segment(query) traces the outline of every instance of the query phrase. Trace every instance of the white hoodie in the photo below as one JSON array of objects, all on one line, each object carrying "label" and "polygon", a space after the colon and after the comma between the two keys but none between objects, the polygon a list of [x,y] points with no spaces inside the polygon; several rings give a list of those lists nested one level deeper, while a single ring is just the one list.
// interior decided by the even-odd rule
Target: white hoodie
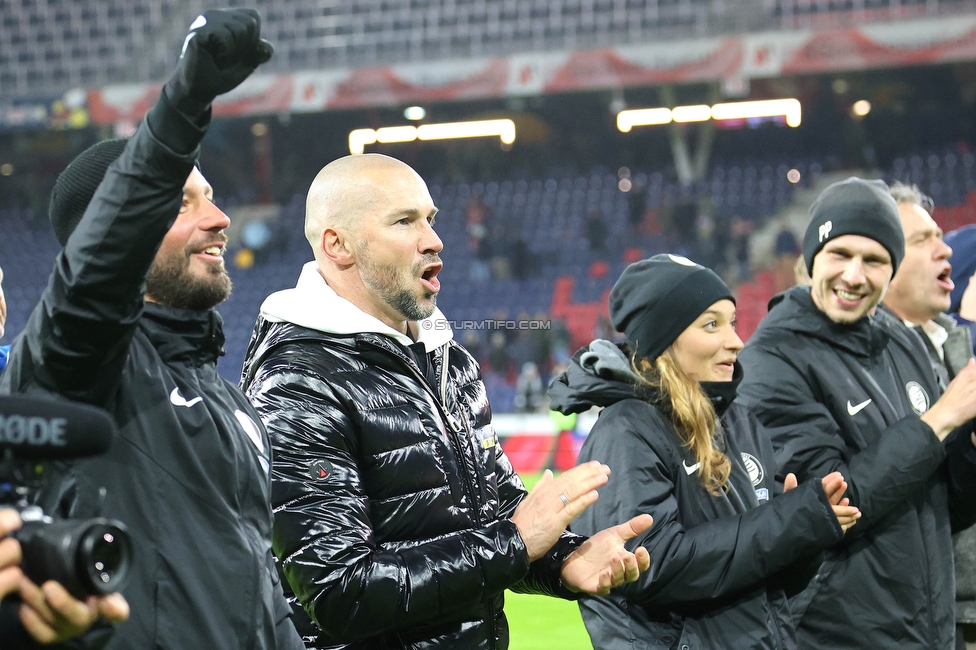
[{"label": "white hoodie", "polygon": [[304,265],[296,287],[271,294],[262,304],[261,315],[270,322],[286,322],[327,333],[345,335],[370,332],[386,335],[406,346],[419,342],[424,344],[427,354],[453,339],[453,330],[441,311],[436,308],[431,316],[417,323],[417,341],[413,340],[408,336],[390,327],[375,317],[368,314],[349,301],[339,296],[326,282],[318,270],[317,263],[313,261]]}]

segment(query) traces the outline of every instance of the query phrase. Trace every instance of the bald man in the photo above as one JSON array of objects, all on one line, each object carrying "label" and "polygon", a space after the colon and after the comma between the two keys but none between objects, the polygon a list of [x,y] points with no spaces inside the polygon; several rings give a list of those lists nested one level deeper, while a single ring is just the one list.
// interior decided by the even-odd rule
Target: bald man
[{"label": "bald man", "polygon": [[597,498],[596,489],[608,481],[609,467],[594,462],[554,477],[548,473],[528,494],[496,440],[478,364],[454,339],[450,326],[436,307],[443,244],[432,227],[437,210],[422,179],[408,165],[383,155],[363,155],[338,159],[319,172],[308,193],[305,230],[316,260],[305,266],[295,289],[275,293],[264,302],[247,355],[242,385],[268,427],[274,450],[272,506],[275,512],[274,547],[296,604],[305,643],[312,648],[508,648],[508,629],[502,609],[505,588],[573,599],[582,593],[601,594],[636,578],[650,563],[645,550],[629,553],[623,543],[652,525],[646,514],[586,539],[565,531],[567,525]]}]

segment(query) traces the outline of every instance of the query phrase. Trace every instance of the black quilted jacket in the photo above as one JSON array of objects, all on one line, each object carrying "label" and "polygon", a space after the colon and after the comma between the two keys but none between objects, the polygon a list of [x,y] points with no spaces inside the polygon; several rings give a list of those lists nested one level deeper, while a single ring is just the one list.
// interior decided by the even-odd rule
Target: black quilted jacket
[{"label": "black quilted jacket", "polygon": [[509,631],[502,610],[504,588],[573,597],[558,585],[561,562],[584,539],[567,533],[551,553],[530,566],[522,539],[509,518],[526,491],[497,442],[490,422],[490,410],[477,362],[452,339],[425,353],[423,343],[409,346],[385,334],[373,332],[339,335],[260,317],[247,356],[242,384],[270,431],[274,453],[272,504],[275,514],[273,543],[289,586],[306,612],[295,612],[308,647],[387,648],[507,648]]}]

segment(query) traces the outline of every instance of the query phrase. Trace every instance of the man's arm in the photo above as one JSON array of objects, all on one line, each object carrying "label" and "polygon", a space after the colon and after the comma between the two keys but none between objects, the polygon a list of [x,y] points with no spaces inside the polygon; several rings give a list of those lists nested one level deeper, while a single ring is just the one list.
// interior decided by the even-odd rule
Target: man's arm
[{"label": "man's arm", "polygon": [[[559,538],[546,554],[529,565],[529,570],[524,579],[509,587],[513,592],[541,594],[568,599],[577,599],[579,594],[566,588],[559,577],[564,562],[578,547],[582,545],[586,538],[564,530]],[[509,520],[528,493],[500,444],[496,446],[495,476],[499,497],[499,516]]]},{"label": "man's arm", "polygon": [[69,398],[99,404],[115,387],[138,319],[142,312],[145,279],[162,239],[180,212],[183,185],[192,169],[210,118],[210,102],[218,95],[239,85],[270,53],[270,46],[260,40],[260,18],[255,10],[237,9],[209,11],[202,26],[195,22],[177,70],[119,158],[109,168],[81,220],[58,257],[48,286],[30,319],[26,346],[32,361],[32,375],[44,387]]},{"label": "man's arm", "polygon": [[[190,154],[177,155],[163,144],[143,122],[119,159],[112,164],[75,231],[58,257],[50,281],[27,326],[26,347],[33,362],[31,375],[47,389],[72,399],[98,404],[115,388],[143,305],[143,288],[146,274],[162,238],[179,212],[183,185],[195,160],[195,146]],[[169,112],[173,111],[163,100],[155,110]],[[16,364],[7,370],[16,373]]]},{"label": "man's arm", "polygon": [[860,509],[863,516],[847,537],[863,535],[878,521],[926,483],[945,458],[943,446],[931,428],[915,416],[908,416],[892,424],[861,451],[851,450],[830,410],[817,400],[808,381],[791,362],[770,351],[747,346],[739,356],[746,369],[745,378],[739,388],[737,399],[754,413],[767,430],[772,440],[780,473],[795,473],[801,483],[837,471],[843,475],[848,484],[847,496],[852,504]]},{"label": "man's arm", "polygon": [[643,549],[638,549],[636,555],[625,549],[625,542],[645,530],[652,522],[650,516],[643,516],[611,527],[591,540],[566,530],[569,523],[598,497],[596,489],[605,484],[610,468],[594,463],[570,469],[555,479],[547,470],[529,494],[499,444],[495,445],[495,480],[499,501],[499,517],[515,520],[530,557],[529,571],[524,579],[509,587],[514,592],[540,594],[574,600],[585,593],[604,594],[611,588],[636,579],[639,572],[647,570],[649,558]]},{"label": "man's arm", "polygon": [[944,470],[949,502],[950,521],[953,533],[963,531],[976,523],[976,435],[973,423],[970,422],[956,430],[946,438],[944,444],[946,451],[946,459]]}]

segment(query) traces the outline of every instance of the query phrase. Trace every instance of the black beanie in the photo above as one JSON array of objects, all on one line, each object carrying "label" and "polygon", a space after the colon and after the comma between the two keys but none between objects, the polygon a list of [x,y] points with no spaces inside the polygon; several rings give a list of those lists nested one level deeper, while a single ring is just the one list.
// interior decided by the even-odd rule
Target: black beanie
[{"label": "black beanie", "polygon": [[803,253],[808,272],[812,275],[814,258],[830,239],[849,234],[865,236],[878,242],[887,250],[891,258],[894,275],[904,255],[905,245],[904,233],[895,199],[890,195],[888,186],[881,180],[864,180],[854,176],[846,180],[831,184],[823,191],[810,208],[811,220],[806,230],[803,242]]},{"label": "black beanie", "polygon": [[735,300],[730,289],[716,273],[683,257],[669,254],[660,254],[627,266],[613,288],[609,298],[609,310],[612,323],[616,330],[625,334],[636,354],[654,360],[674,342],[683,331],[714,303],[722,299]]},{"label": "black beanie", "polygon": [[51,192],[49,211],[49,217],[58,240],[63,247],[80,220],[112,162],[120,156],[127,143],[128,138],[120,138],[100,142],[90,147],[76,157],[58,177]]}]

